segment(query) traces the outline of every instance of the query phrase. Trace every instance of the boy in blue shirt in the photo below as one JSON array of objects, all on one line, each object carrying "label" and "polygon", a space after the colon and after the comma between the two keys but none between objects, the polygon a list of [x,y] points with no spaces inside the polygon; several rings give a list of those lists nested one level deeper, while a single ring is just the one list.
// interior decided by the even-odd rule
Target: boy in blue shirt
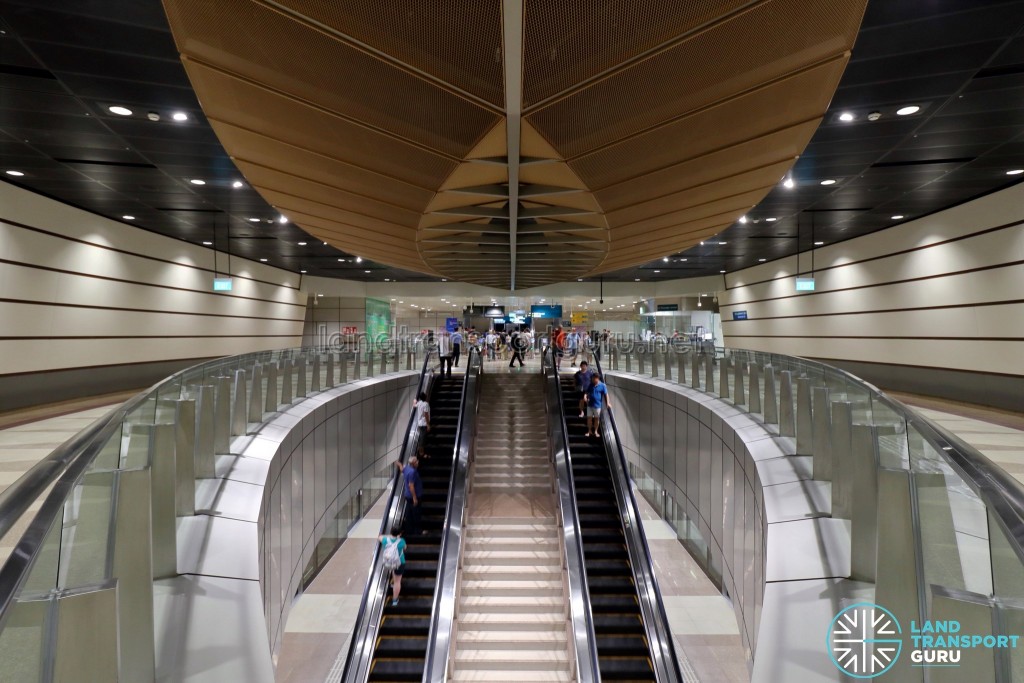
[{"label": "boy in blue shirt", "polygon": [[601,412],[604,407],[611,407],[608,398],[607,388],[595,372],[591,377],[591,384],[584,398],[587,405],[587,425],[588,429],[587,436],[599,437],[600,418]]}]

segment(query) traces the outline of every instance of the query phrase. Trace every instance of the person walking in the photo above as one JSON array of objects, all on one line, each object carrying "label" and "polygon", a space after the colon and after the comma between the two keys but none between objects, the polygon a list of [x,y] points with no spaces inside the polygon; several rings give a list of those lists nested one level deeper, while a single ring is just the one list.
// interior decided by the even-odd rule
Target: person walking
[{"label": "person walking", "polygon": [[437,348],[440,361],[440,373],[442,377],[446,374],[445,370],[447,366],[447,377],[450,378],[452,373],[452,350],[451,339],[446,331],[441,331],[437,338]]},{"label": "person walking", "polygon": [[578,359],[580,340],[576,328],[572,328],[566,338],[567,351],[570,357],[571,367],[576,367],[577,357]]},{"label": "person walking", "polygon": [[389,535],[379,536],[379,541],[383,547],[383,567],[391,572],[390,580],[392,588],[392,597],[391,606],[398,606],[402,579],[406,565],[405,551],[407,544],[402,535],[402,528],[396,525],[391,530]]},{"label": "person walking", "polygon": [[485,337],[485,344],[488,360],[493,361],[496,359],[496,349],[497,337],[492,329],[488,331]]},{"label": "person walking", "polygon": [[405,524],[409,536],[427,532],[422,531],[421,505],[423,492],[423,485],[418,471],[419,461],[416,456],[412,456],[403,468],[398,460],[395,464],[402,472],[402,494],[406,503]]},{"label": "person walking", "polygon": [[562,327],[558,324],[552,332],[551,341],[554,353],[556,372],[560,371],[560,364],[565,354],[566,344],[566,334]]},{"label": "person walking", "polygon": [[591,386],[591,376],[595,373],[591,370],[587,361],[582,361],[578,370],[574,375],[574,385],[578,395],[579,417],[582,418],[585,416],[585,410],[586,406],[585,397]]},{"label": "person walking", "polygon": [[608,399],[607,387],[601,380],[597,373],[591,374],[591,385],[584,398],[587,405],[587,437],[600,437],[599,429],[601,412],[606,407],[610,407],[610,403]]},{"label": "person walking", "polygon": [[457,327],[455,332],[451,336],[453,366],[458,367],[462,349],[463,340],[462,329],[461,327]]},{"label": "person walking", "polygon": [[522,334],[518,331],[514,331],[509,339],[509,343],[512,352],[512,356],[508,367],[513,368],[517,358],[521,368],[524,364],[523,357],[523,352],[525,349],[526,342]]}]

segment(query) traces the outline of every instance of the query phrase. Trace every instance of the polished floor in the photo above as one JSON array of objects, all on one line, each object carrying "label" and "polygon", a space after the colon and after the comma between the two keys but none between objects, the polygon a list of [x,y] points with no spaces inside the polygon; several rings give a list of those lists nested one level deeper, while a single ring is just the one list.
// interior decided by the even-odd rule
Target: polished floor
[{"label": "polished floor", "polygon": [[[291,683],[316,683],[339,680],[349,637],[359,605],[379,527],[383,506],[380,502],[350,532],[349,537],[291,611],[277,665],[277,681]],[[701,683],[747,682],[750,678],[731,605],[722,597],[675,538],[671,529],[640,496],[637,496],[672,632],[684,663]],[[0,415],[0,492],[69,437],[109,411],[111,405],[129,397],[124,394]],[[917,396],[893,394],[924,416],[951,430],[1024,483],[1024,415]],[[7,557],[25,525],[21,523],[0,541],[0,559]],[[486,363],[486,372],[506,372],[507,360]],[[480,499],[474,509],[480,513],[500,502]],[[521,372],[537,371],[539,362],[533,358]]]}]

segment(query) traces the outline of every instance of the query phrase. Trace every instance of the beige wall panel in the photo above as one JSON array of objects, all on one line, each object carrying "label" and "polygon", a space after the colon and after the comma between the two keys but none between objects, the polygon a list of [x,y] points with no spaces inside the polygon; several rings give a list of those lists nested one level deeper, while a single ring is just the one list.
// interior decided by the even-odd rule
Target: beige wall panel
[{"label": "beige wall panel", "polygon": [[[1021,220],[1020,208],[1024,203],[1024,185],[1018,185],[945,211],[878,232],[816,250],[815,264],[837,266],[815,274],[817,293],[796,296],[794,283],[795,257],[769,263],[726,276],[730,289],[719,293],[727,346],[843,360],[969,370],[1024,376],[1024,303],[1024,266],[1012,262],[1024,260],[1024,227],[1016,225],[973,236],[968,235]],[[730,321],[734,310],[746,310],[751,320],[745,322]],[[805,270],[811,261],[807,253],[800,258]],[[932,339],[889,339],[885,337],[936,337]],[[866,339],[821,338],[830,336],[870,337]],[[899,310],[955,305],[931,310]],[[892,254],[904,249],[916,249],[903,254]]]},{"label": "beige wall panel", "polygon": [[[296,288],[298,275],[234,257],[235,289],[231,296],[211,293],[213,273],[199,269],[213,266],[213,251],[100,217],[7,184],[0,184],[0,219],[15,221],[55,234],[47,234],[0,222],[0,240],[6,258],[23,264],[0,264],[0,289],[5,299],[23,299],[27,302],[0,305],[0,337],[30,336],[39,338],[0,342],[0,374],[226,355],[296,345],[301,338],[306,294]],[[205,336],[184,338],[123,339],[123,335],[180,335],[184,334]],[[55,339],[51,337],[76,335],[108,338],[104,339]],[[44,304],[73,304],[82,308]]]},{"label": "beige wall panel", "polygon": [[747,310],[751,317],[765,318],[783,316],[826,315],[834,312],[842,313],[942,306],[969,305],[986,302],[1019,300],[1024,298],[1019,267],[1006,267],[999,269],[934,278],[929,280],[895,284],[845,291],[821,291],[813,295],[796,294],[794,280],[790,278],[773,285],[770,290],[754,295],[746,288],[751,295],[737,300],[734,291],[719,293],[719,302],[725,316],[730,316],[733,309]]},{"label": "beige wall panel", "polygon": [[777,319],[754,318],[743,321],[730,321],[727,315],[723,322],[727,334],[741,336],[855,337],[872,336],[872,330],[884,329],[886,337],[931,337],[1024,338],[1024,304],[1005,304],[1007,305],[942,309],[901,311]]},{"label": "beige wall panel", "polygon": [[0,303],[0,319],[4,319],[4,327],[9,333],[2,336],[46,337],[55,336],[160,336],[240,336],[287,335],[292,333],[296,321],[192,315],[188,313],[151,313],[131,311],[49,306],[41,304]]}]

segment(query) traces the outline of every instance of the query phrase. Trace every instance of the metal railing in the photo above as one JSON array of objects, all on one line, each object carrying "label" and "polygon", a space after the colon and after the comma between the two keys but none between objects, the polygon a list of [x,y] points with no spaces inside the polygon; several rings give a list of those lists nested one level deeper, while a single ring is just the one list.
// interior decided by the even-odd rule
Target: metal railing
[{"label": "metal railing", "polygon": [[[391,353],[356,356],[299,348],[251,353],[207,362],[178,372],[122,404],[56,449],[0,495],[0,536],[11,536],[21,524],[25,527],[12,552],[0,569],[0,660],[13,681],[88,680],[155,680],[153,580],[177,575],[177,518],[196,514],[196,481],[216,476],[216,456],[229,452],[230,439],[257,431],[265,419],[322,390],[412,365],[412,348],[405,358],[397,347]],[[76,632],[82,618],[91,618],[89,634]],[[368,489],[375,472],[363,471]]]},{"label": "metal railing", "polygon": [[545,377],[545,400],[549,422],[549,438],[552,450],[551,457],[557,477],[559,510],[562,523],[562,534],[565,553],[570,610],[571,632],[576,660],[577,681],[601,681],[591,602],[585,567],[581,532],[576,504],[576,494],[560,379],[554,363],[553,350],[549,347],[545,350],[542,360],[542,367]]},{"label": "metal railing", "polygon": [[[637,592],[653,669],[658,683],[683,683],[684,679],[674,647],[674,639],[670,628],[661,593],[653,567],[653,561],[643,528],[639,511],[630,481],[628,461],[622,448],[612,409],[610,405],[600,412],[602,440],[608,460],[631,567]],[[603,372],[600,359],[595,358],[598,374],[603,378]]]},{"label": "metal railing", "polygon": [[[341,681],[367,681],[369,675],[376,643],[376,636],[385,604],[389,572],[384,569],[382,547],[377,543],[366,580]],[[402,524],[405,513],[404,498],[398,483],[401,479],[401,473],[395,468],[378,535],[389,533],[391,529]],[[430,393],[435,374],[441,366],[435,349],[425,354],[416,396]],[[413,411],[410,416],[403,442],[400,461],[403,465],[416,454],[421,436]]]},{"label": "metal railing", "polygon": [[[611,347],[610,369],[660,381],[678,383],[714,396],[737,407],[776,436],[789,440],[791,452],[810,461],[812,479],[831,484],[831,517],[850,521],[850,578],[873,586],[873,600],[901,618],[922,623],[953,620],[983,626],[984,634],[1012,636],[1024,632],[1024,486],[974,448],[854,375],[819,362],[785,355],[727,348],[708,353],[675,354],[671,351]],[[984,657],[965,657],[957,673],[960,680],[991,680],[1002,683],[1024,678],[1024,659],[1009,648],[996,648]],[[645,471],[646,464],[637,461],[633,468],[639,489],[659,511],[664,506],[659,473]],[[680,535],[693,533],[691,520],[665,517]],[[909,680],[919,680],[906,657],[894,666]]]},{"label": "metal railing", "polygon": [[459,588],[458,584],[460,561],[464,531],[463,523],[467,499],[467,479],[477,428],[477,416],[480,399],[480,376],[483,370],[482,357],[478,349],[472,348],[469,353],[462,395],[460,416],[456,436],[454,458],[440,550],[423,678],[423,683],[438,683],[448,680]]}]

